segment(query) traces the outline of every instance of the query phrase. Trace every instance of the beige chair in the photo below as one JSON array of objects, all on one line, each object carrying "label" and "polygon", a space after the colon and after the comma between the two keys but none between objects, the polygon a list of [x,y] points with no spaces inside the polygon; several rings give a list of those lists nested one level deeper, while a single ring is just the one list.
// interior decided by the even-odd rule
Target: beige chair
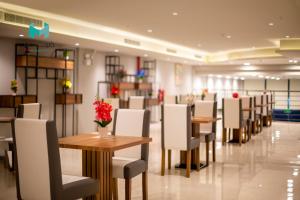
[{"label": "beige chair", "polygon": [[200,138],[192,137],[191,107],[186,104],[166,104],[162,106],[162,135],[161,140],[162,150],[161,171],[161,175],[164,176],[165,172],[165,150],[168,150],[168,169],[172,168],[171,167],[171,150],[175,150],[186,151],[186,177],[190,177],[191,161],[191,150],[196,149],[196,158],[197,170],[199,170],[200,164],[199,150],[200,142]]},{"label": "beige chair", "polygon": [[272,119],[273,107],[273,97],[272,93],[269,93],[268,96],[268,116],[269,126],[273,125],[272,124],[272,121],[273,117]]},{"label": "beige chair", "polygon": [[223,112],[223,127],[222,142],[223,146],[226,143],[227,139],[227,131],[229,130],[233,130],[233,140],[241,145],[242,143],[243,138],[244,134],[246,131],[246,124],[244,120],[243,119],[242,104],[242,100],[239,98],[223,98],[222,102]]},{"label": "beige chair", "polygon": [[[212,142],[212,144],[213,162],[215,162],[216,158],[216,122],[212,122],[214,123],[208,123],[204,124],[204,123],[200,125],[200,129],[195,130],[200,136],[200,142],[205,142],[206,144],[206,164],[208,167],[209,163],[209,143]],[[216,118],[217,116],[217,102],[215,101],[195,101],[194,117],[207,117]]]},{"label": "beige chair", "polygon": [[146,107],[146,102],[145,102],[146,100],[144,96],[130,96],[129,99],[129,109],[145,109]]},{"label": "beige chair", "polygon": [[251,124],[252,114],[252,97],[248,96],[243,96],[242,98],[241,96],[242,104],[242,109],[248,109],[248,111],[243,111],[243,118],[245,122],[246,120],[247,126],[247,132],[246,137],[247,135],[247,140],[248,142],[251,138],[252,132],[251,134],[252,128]]},{"label": "beige chair", "polygon": [[19,200],[23,199],[38,200],[73,200],[92,196],[99,192],[99,181],[88,177],[64,175],[62,175],[61,169],[61,165],[56,126],[54,121],[31,119],[15,119],[15,130],[13,133],[14,143],[16,155],[16,179],[17,197]]},{"label": "beige chair", "polygon": [[[112,110],[113,109],[111,113],[112,121],[113,122],[114,118],[115,110],[120,108],[120,99],[118,98],[106,98],[102,100],[107,103],[108,103],[112,106]],[[111,133],[113,129],[113,123],[110,123],[108,125],[108,129]]]},{"label": "beige chair", "polygon": [[167,95],[165,96],[164,97],[164,104],[177,104],[178,102],[178,96],[176,95]]},{"label": "beige chair", "polygon": [[[112,163],[113,167],[113,192],[114,200],[118,200],[118,188],[117,179],[125,179],[125,199],[127,200],[131,199],[131,179],[142,173],[142,176],[143,200],[148,199],[147,178],[148,163],[149,151],[149,143],[133,147],[123,150],[115,151]],[[124,136],[128,136],[149,137],[150,121],[150,110],[124,109],[117,109],[115,112],[114,125],[112,135]]]},{"label": "beige chair", "polygon": [[263,105],[262,107],[263,103],[263,96],[261,95],[257,95],[253,98],[255,98],[254,105],[255,105],[256,113],[256,121],[257,119],[256,128],[256,133],[258,133],[262,131],[263,125],[263,114],[262,116],[263,110]]},{"label": "beige chair", "polygon": [[208,93],[204,96],[203,100],[208,101],[217,101],[217,93]]}]

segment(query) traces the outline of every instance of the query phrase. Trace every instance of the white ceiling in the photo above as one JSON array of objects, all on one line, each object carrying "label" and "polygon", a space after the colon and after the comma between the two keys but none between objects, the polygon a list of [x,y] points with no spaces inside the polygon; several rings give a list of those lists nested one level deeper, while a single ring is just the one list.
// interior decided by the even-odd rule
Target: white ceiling
[{"label": "white ceiling", "polygon": [[[49,1],[33,0],[3,0],[6,2],[54,13],[112,27],[139,34],[148,36],[193,48],[197,48],[204,51],[213,52],[226,51],[236,49],[245,49],[255,47],[271,47],[276,46],[274,42],[287,35],[300,38],[300,0],[125,0],[91,0],[87,1],[77,0],[53,0]],[[232,35],[231,39],[226,39],[225,35]],[[172,12],[178,12],[178,16],[173,16]],[[275,24],[272,27],[267,24],[271,22]],[[147,32],[148,29],[153,29],[152,33]]]}]

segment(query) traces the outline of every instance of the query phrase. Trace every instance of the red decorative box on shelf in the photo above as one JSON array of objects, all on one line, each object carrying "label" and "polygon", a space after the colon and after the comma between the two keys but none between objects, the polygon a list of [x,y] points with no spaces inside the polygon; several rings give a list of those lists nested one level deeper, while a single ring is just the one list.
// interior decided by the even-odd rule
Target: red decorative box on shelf
[{"label": "red decorative box on shelf", "polygon": [[56,94],[56,104],[82,104],[82,94]]}]

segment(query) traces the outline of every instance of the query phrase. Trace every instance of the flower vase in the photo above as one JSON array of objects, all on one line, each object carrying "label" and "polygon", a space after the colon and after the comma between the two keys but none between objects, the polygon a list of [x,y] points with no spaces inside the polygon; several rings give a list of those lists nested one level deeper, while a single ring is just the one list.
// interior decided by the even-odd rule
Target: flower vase
[{"label": "flower vase", "polygon": [[108,135],[108,126],[104,127],[98,126],[98,131],[100,138],[105,137]]}]

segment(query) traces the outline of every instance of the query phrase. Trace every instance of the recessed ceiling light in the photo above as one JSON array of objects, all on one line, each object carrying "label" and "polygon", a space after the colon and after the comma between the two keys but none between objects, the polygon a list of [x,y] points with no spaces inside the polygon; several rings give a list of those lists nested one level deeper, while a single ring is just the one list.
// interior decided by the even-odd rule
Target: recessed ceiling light
[{"label": "recessed ceiling light", "polygon": [[280,80],[279,76],[277,79],[276,77],[276,80]]},{"label": "recessed ceiling light", "polygon": [[290,36],[288,35],[286,35],[285,38],[290,38]]},{"label": "recessed ceiling light", "polygon": [[172,15],[174,16],[178,16],[178,12],[173,12]]},{"label": "recessed ceiling light", "polygon": [[148,33],[152,33],[154,31],[152,29],[148,29],[147,31]]},{"label": "recessed ceiling light", "polygon": [[250,66],[250,64],[251,63],[247,62],[242,65],[246,66]]},{"label": "recessed ceiling light", "polygon": [[23,34],[19,34],[19,37],[24,37],[24,35]]},{"label": "recessed ceiling light", "polygon": [[229,35],[224,36],[228,39],[232,39],[230,38],[233,36]]},{"label": "recessed ceiling light", "polygon": [[269,22],[268,24],[269,26],[273,26],[276,25],[272,22]]},{"label": "recessed ceiling light", "polygon": [[289,63],[293,63],[295,61],[291,59],[290,58]]},{"label": "recessed ceiling light", "polygon": [[276,77],[271,77],[272,80],[276,79],[274,78]]},{"label": "recessed ceiling light", "polygon": [[298,63],[298,60],[295,60],[292,62],[297,63]]},{"label": "recessed ceiling light", "polygon": [[239,79],[239,77],[234,77],[235,80]]},{"label": "recessed ceiling light", "polygon": [[226,76],[226,79],[231,79],[231,76]]},{"label": "recessed ceiling light", "polygon": [[148,57],[148,54],[144,54],[144,57]]},{"label": "recessed ceiling light", "polygon": [[263,75],[259,75],[259,78],[263,78],[264,76]]},{"label": "recessed ceiling light", "polygon": [[79,43],[75,43],[75,46],[79,46],[80,44]]},{"label": "recessed ceiling light", "polygon": [[239,78],[242,80],[245,80],[245,78],[243,77]]},{"label": "recessed ceiling light", "polygon": [[119,52],[119,50],[117,49],[115,49],[114,52]]},{"label": "recessed ceiling light", "polygon": [[267,79],[271,78],[269,76],[265,76],[266,80]]}]

